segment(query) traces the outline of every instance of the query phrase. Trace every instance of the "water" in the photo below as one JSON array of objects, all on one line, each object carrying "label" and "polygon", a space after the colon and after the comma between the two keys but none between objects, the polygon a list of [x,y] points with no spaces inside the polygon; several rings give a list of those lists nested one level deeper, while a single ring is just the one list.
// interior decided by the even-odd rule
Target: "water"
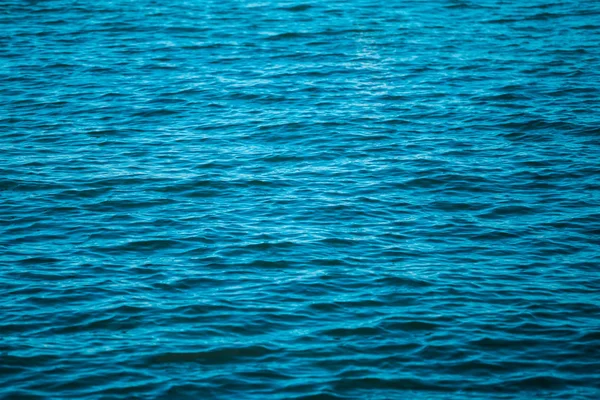
[{"label": "water", "polygon": [[350,1],[143,0],[47,1],[0,0],[0,397],[7,399],[244,399],[541,398],[596,399],[600,397],[600,3],[595,1]]}]

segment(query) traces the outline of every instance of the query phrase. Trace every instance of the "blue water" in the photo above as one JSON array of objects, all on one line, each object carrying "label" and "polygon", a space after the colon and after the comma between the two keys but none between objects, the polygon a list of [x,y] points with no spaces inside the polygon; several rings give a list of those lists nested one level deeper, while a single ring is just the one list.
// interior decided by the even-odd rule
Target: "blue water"
[{"label": "blue water", "polygon": [[139,0],[0,0],[0,399],[503,399],[522,398],[599,399],[600,387],[600,1],[409,0],[256,1],[212,0],[164,1]]}]

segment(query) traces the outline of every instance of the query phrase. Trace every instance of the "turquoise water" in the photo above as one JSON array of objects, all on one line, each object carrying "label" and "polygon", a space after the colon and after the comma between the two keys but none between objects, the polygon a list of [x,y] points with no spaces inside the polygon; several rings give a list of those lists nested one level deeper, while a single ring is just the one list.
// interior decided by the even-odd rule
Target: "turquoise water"
[{"label": "turquoise water", "polygon": [[0,399],[502,399],[523,398],[600,399],[600,1],[348,1],[143,0],[49,1],[0,0]]}]

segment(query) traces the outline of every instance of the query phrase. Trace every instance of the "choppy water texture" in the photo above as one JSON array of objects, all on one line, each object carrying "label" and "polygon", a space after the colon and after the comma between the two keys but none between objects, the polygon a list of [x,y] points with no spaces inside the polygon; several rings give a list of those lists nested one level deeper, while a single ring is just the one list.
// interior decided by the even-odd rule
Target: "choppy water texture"
[{"label": "choppy water texture", "polygon": [[170,1],[131,0],[47,1],[0,0],[0,397],[8,399],[193,399],[222,398],[259,399],[528,398],[596,399],[600,397],[600,127],[600,1],[353,1],[303,2],[208,0]]}]

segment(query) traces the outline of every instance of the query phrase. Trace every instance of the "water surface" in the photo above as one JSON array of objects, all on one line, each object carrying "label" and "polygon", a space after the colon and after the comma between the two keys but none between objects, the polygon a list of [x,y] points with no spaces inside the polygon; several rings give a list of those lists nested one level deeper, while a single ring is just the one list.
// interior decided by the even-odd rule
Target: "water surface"
[{"label": "water surface", "polygon": [[0,397],[8,399],[291,399],[448,399],[535,398],[596,399],[600,397],[600,3],[596,1],[406,1],[346,0],[318,1],[148,0],[44,1],[0,0]]}]

